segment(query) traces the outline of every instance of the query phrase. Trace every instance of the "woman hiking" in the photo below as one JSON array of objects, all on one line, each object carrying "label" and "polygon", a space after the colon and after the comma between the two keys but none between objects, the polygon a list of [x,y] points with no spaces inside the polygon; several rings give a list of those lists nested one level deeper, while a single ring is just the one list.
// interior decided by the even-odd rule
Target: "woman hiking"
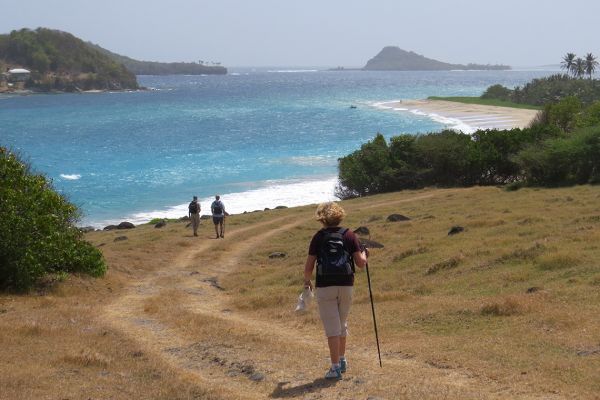
[{"label": "woman hiking", "polygon": [[357,237],[351,230],[339,226],[345,215],[343,208],[334,202],[320,204],[316,209],[316,218],[324,226],[312,237],[304,270],[304,286],[312,289],[313,285],[311,281],[313,271],[316,264],[316,296],[319,312],[326,333],[331,359],[331,366],[325,375],[325,379],[341,379],[348,366],[345,356],[347,329],[347,319],[351,304],[354,279],[354,265],[364,269],[367,262],[368,250],[361,251],[361,247]]}]

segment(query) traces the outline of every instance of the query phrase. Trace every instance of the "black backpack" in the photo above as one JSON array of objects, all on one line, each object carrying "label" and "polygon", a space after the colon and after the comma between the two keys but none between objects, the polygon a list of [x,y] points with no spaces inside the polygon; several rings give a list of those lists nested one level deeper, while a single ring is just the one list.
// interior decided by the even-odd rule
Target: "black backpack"
[{"label": "black backpack", "polygon": [[331,232],[326,229],[322,230],[323,234],[317,256],[317,274],[323,276],[346,276],[354,274],[354,263],[351,254],[345,249],[343,237],[348,230],[347,228],[341,228],[337,231]]},{"label": "black backpack", "polygon": [[199,212],[199,206],[197,202],[196,201],[192,201],[189,205],[189,212],[193,214],[195,214]]},{"label": "black backpack", "polygon": [[213,205],[213,214],[218,215],[223,214],[223,210],[222,206],[220,203],[220,202]]}]

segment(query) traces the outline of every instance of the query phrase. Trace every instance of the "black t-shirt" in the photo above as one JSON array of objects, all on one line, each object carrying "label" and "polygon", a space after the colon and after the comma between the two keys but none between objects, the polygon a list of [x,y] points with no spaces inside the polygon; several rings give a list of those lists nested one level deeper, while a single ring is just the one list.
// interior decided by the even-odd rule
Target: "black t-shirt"
[{"label": "black t-shirt", "polygon": [[[317,273],[315,287],[342,286],[353,286],[354,282],[354,274],[350,275],[332,276],[319,276]],[[342,228],[338,227],[329,227],[318,231],[313,237],[310,243],[308,255],[318,257],[319,249],[324,236],[324,231],[331,232],[337,232]],[[352,231],[348,229],[343,236],[344,247],[352,257],[355,252],[360,251],[360,243],[356,235]]]}]

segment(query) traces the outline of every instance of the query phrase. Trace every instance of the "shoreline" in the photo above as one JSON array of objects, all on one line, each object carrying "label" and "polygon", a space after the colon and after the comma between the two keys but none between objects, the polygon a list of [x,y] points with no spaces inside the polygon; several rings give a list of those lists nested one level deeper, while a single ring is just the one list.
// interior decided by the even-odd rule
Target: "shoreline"
[{"label": "shoreline", "polygon": [[[333,176],[324,176],[319,179],[297,179],[270,181],[265,186],[240,192],[220,193],[227,212],[231,215],[263,211],[267,208],[271,210],[281,206],[290,207],[304,206],[329,201],[337,201],[334,192],[338,179],[337,175]],[[193,193],[191,193],[190,198],[180,204],[147,211],[125,213],[122,217],[104,219],[84,218],[79,225],[83,227],[93,227],[97,229],[101,229],[109,225],[115,225],[125,221],[138,225],[147,223],[155,218],[176,219],[188,215],[188,205]],[[215,197],[198,194],[201,207],[201,216],[210,215],[210,205]]]},{"label": "shoreline", "polygon": [[539,111],[525,109],[462,103],[443,100],[396,100],[378,103],[374,106],[383,109],[411,113],[417,115],[425,116],[443,124],[446,128],[459,130],[465,133],[471,134],[480,129],[502,129],[525,128],[531,123]]}]

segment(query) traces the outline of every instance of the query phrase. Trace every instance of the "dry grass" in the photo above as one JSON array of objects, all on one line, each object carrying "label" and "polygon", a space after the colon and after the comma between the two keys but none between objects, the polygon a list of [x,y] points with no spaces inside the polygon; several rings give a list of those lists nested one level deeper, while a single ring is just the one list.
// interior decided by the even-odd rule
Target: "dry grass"
[{"label": "dry grass", "polygon": [[[347,398],[348,392],[357,398],[595,398],[600,391],[598,343],[600,303],[600,222],[600,187],[583,186],[565,189],[504,191],[494,188],[413,191],[345,201],[347,227],[368,226],[372,238],[386,246],[372,251],[370,267],[385,369],[375,369],[370,301],[364,272],[357,273],[348,352],[353,368],[338,385],[322,385],[317,381],[326,366],[327,353],[320,322],[314,308],[302,316],[292,312],[302,284],[302,269],[310,238],[319,227],[312,217],[314,206],[233,216],[228,221],[228,238],[213,241],[211,224],[202,223],[198,239],[181,223],[170,223],[161,231],[146,225],[127,232],[128,241],[112,242],[121,232],[94,232],[87,237],[102,249],[111,269],[103,280],[75,276],[54,284],[43,296],[0,296],[0,398],[13,399],[48,398],[147,398],[170,399],[215,398]],[[386,216],[393,213],[408,215],[411,222],[387,223]],[[466,231],[447,237],[450,226],[463,225]],[[274,251],[286,252],[287,258],[271,260],[267,256]],[[248,378],[257,371],[267,376],[261,383]]]}]

